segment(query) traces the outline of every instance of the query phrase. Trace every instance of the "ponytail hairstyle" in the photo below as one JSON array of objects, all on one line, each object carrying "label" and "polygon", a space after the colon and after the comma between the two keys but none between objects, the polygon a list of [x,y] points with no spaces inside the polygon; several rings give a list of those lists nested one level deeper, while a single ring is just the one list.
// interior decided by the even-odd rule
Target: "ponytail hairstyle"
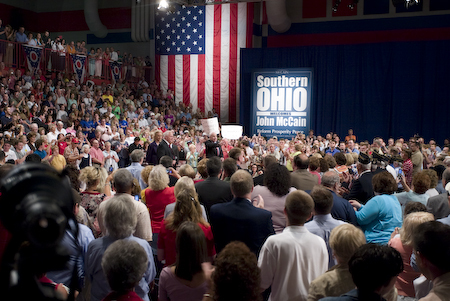
[{"label": "ponytail hairstyle", "polygon": [[208,226],[209,225],[204,219],[202,215],[202,210],[196,193],[186,189],[183,189],[177,193],[176,198],[176,202],[174,210],[166,219],[166,226],[168,230],[176,231],[180,227],[183,222],[188,221]]}]

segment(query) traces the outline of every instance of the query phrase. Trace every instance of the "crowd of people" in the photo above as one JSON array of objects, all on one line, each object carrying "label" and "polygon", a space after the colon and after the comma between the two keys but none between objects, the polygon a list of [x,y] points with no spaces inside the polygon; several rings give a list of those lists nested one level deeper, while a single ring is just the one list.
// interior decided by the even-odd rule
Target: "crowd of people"
[{"label": "crowd of people", "polygon": [[131,53],[117,51],[111,47],[107,47],[103,50],[101,47],[88,49],[85,41],[74,41],[66,42],[63,36],[59,36],[52,38],[49,31],[41,33],[26,32],[24,27],[20,27],[15,31],[11,25],[3,26],[0,18],[0,72],[8,72],[9,68],[18,63],[14,53],[16,45],[12,42],[36,47],[40,47],[44,49],[44,58],[41,63],[46,65],[41,70],[54,70],[63,71],[70,75],[72,68],[69,56],[75,54],[87,56],[86,67],[87,73],[91,79],[108,77],[110,72],[109,67],[111,62],[117,62],[121,64],[121,78],[125,79],[140,78],[149,74],[144,67],[152,67],[150,57],[135,56]]},{"label": "crowd of people", "polygon": [[[87,300],[117,300],[118,296],[134,300],[149,300],[150,295],[159,293],[159,300],[261,300],[264,295],[271,300],[387,300],[447,300],[450,293],[450,210],[448,198],[450,187],[450,156],[448,139],[441,147],[416,135],[408,140],[376,137],[371,141],[359,141],[351,129],[342,140],[335,132],[316,136],[313,130],[289,139],[255,136],[230,140],[214,132],[203,132],[202,118],[217,117],[215,110],[205,113],[182,103],[175,103],[172,91],[161,91],[155,82],[149,83],[143,79],[135,86],[126,81],[112,85],[78,84],[60,74],[53,80],[17,70],[3,75],[0,82],[0,113],[1,131],[0,170],[31,162],[51,165],[68,176],[74,189],[75,212],[80,229],[78,240],[84,250],[75,264],[79,270],[76,291]],[[49,273],[45,279],[70,287],[71,273]],[[77,248],[68,238],[62,242],[68,248]]]}]

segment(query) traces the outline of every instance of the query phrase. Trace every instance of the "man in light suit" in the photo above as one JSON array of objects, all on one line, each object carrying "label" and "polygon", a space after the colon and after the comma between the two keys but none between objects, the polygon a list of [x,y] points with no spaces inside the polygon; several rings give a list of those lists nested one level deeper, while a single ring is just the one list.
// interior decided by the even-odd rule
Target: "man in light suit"
[{"label": "man in light suit", "polygon": [[212,206],[210,212],[210,219],[215,241],[216,250],[218,254],[229,242],[238,240],[245,243],[251,251],[258,255],[261,248],[268,236],[275,234],[272,222],[272,216],[271,212],[253,206],[250,199],[253,188],[253,180],[251,175],[245,170],[239,170],[230,178],[230,185],[234,198],[231,202],[217,204]]},{"label": "man in light suit", "polygon": [[303,154],[301,154],[294,157],[294,171],[291,175],[291,185],[297,189],[304,190],[312,190],[314,186],[318,184],[318,178],[307,170],[309,166],[309,160],[307,156]]},{"label": "man in light suit", "polygon": [[166,156],[168,156],[174,159],[174,153],[172,149],[172,144],[174,141],[173,131],[167,131],[163,133],[163,138],[161,142],[159,144],[157,148],[157,158],[158,162],[160,161],[161,157]]}]

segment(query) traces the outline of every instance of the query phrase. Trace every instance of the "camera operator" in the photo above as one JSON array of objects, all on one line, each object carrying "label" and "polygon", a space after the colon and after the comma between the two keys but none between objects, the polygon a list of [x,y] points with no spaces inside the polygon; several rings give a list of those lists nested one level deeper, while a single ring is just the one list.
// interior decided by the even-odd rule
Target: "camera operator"
[{"label": "camera operator", "polygon": [[[47,277],[57,283],[62,283],[66,286],[69,287],[71,283],[73,269],[76,267],[78,279],[77,280],[77,291],[81,291],[84,283],[84,277],[85,273],[84,266],[85,257],[89,243],[95,239],[91,229],[82,224],[78,223],[78,236],[76,241],[72,231],[66,230],[65,234],[60,244],[69,251],[70,257],[65,269],[58,271],[52,271],[47,273]],[[72,193],[74,201],[74,215],[77,216],[79,211],[81,200],[80,194],[76,190],[72,189]],[[72,228],[76,225],[70,225]],[[81,253],[79,252],[81,246]]]}]

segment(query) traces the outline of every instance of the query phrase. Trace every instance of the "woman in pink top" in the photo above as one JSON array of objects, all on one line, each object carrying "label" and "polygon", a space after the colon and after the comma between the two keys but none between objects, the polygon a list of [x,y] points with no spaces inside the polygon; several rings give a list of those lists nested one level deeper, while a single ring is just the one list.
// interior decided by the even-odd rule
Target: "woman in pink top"
[{"label": "woman in pink top", "polygon": [[404,222],[400,232],[389,241],[389,245],[399,251],[402,257],[404,266],[403,272],[398,275],[395,285],[398,291],[398,295],[415,298],[415,292],[413,284],[413,280],[419,277],[421,273],[414,271],[410,264],[410,260],[413,249],[412,243],[413,245],[412,237],[418,225],[428,221],[434,221],[434,216],[430,213],[422,212],[409,213],[404,219]]},{"label": "woman in pink top", "polygon": [[264,186],[257,185],[252,192],[252,200],[260,195],[264,201],[264,209],[270,211],[272,214],[272,220],[274,229],[277,234],[282,232],[286,226],[286,220],[284,212],[286,198],[289,193],[296,190],[291,184],[290,178],[290,174],[286,166],[276,163],[272,163],[265,167],[264,178]]},{"label": "woman in pink top", "polygon": [[209,290],[207,278],[204,272],[203,265],[209,265],[209,263],[205,263],[207,256],[205,235],[197,223],[190,221],[186,221],[178,228],[176,238],[176,261],[174,265],[166,267],[161,271],[159,282],[159,292],[158,299],[161,301],[174,300],[181,301],[202,300],[204,294]]}]

